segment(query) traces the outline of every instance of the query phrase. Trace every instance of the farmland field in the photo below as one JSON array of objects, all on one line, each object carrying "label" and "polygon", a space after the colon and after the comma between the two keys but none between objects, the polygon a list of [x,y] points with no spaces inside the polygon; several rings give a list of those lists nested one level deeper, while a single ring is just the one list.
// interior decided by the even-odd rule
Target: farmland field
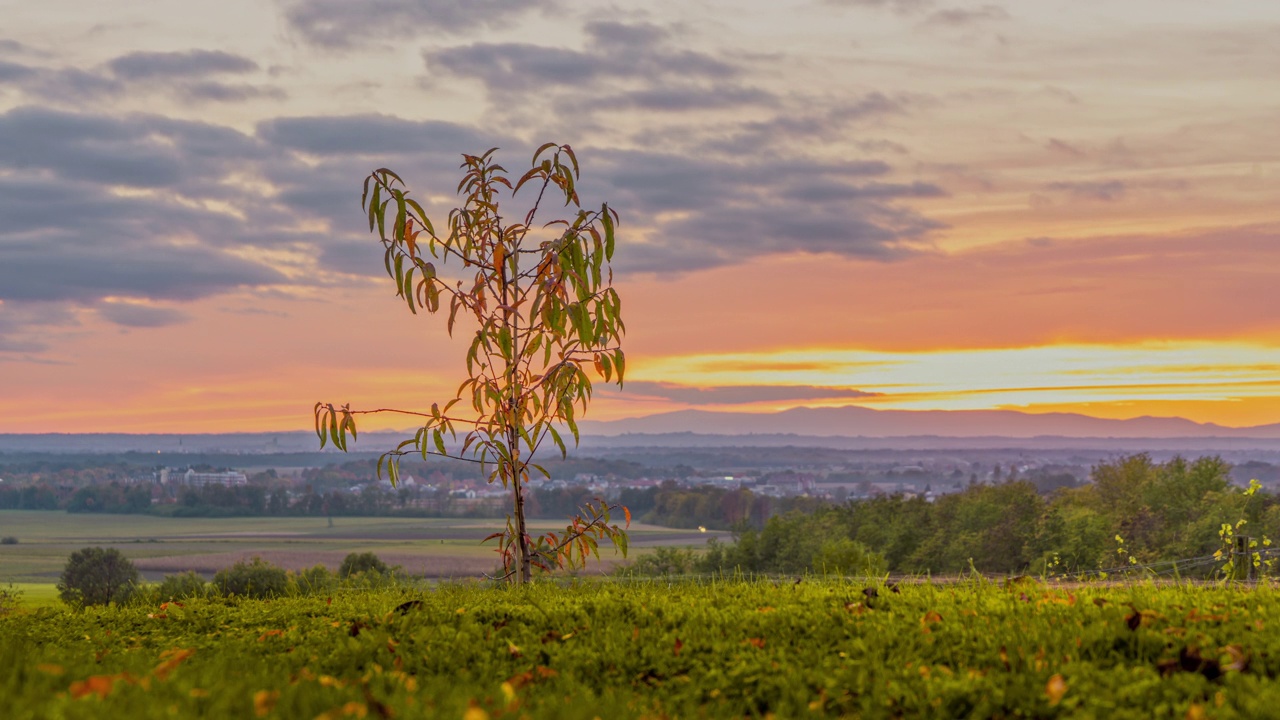
[{"label": "farmland field", "polygon": [[483,718],[836,717],[966,717],[1269,718],[1280,701],[1280,604],[1272,587],[1101,585],[1064,587],[1030,581],[900,585],[807,579],[800,581],[678,583],[591,580],[506,589],[474,582],[263,601],[220,599],[77,612],[48,608],[0,617],[0,716],[8,718],[82,717]]},{"label": "farmland field", "polygon": [[[70,553],[85,546],[116,547],[133,561],[146,578],[156,580],[166,574],[194,570],[207,576],[238,561],[256,555],[293,571],[323,563],[334,571],[349,552],[373,552],[389,564],[400,565],[411,574],[434,578],[472,578],[494,569],[495,555],[491,545],[480,546],[480,540],[498,527],[501,521],[492,519],[351,517],[334,518],[331,528],[326,518],[278,517],[228,518],[173,518],[142,515],[77,514],[54,511],[0,511],[0,535],[18,538],[18,545],[0,545],[0,582],[55,583]],[[633,554],[658,545],[701,544],[716,535],[634,524],[630,532]],[[609,567],[621,558],[602,548],[603,562],[595,567]],[[558,527],[552,521],[534,521],[529,524],[536,531]]]}]

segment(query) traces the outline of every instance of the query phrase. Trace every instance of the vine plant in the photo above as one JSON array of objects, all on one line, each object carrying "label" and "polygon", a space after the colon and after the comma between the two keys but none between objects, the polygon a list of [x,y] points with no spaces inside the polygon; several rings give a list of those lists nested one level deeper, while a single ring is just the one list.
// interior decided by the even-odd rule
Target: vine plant
[{"label": "vine plant", "polygon": [[[366,177],[361,202],[385,249],[385,265],[409,311],[448,312],[447,329],[452,337],[459,317],[474,318],[477,328],[466,355],[466,375],[454,398],[425,412],[394,409],[355,410],[348,405],[315,404],[315,424],[322,448],[328,441],[344,451],[357,434],[356,417],[376,412],[412,415],[423,422],[416,434],[379,458],[378,473],[399,484],[399,461],[404,455],[440,456],[480,463],[490,481],[510,490],[511,509],[504,529],[489,536],[503,560],[503,579],[528,583],[535,569],[574,568],[599,555],[599,541],[609,540],[626,556],[630,510],[601,500],[583,505],[563,531],[531,536],[526,520],[526,495],[531,469],[549,478],[549,472],[532,460],[548,440],[565,456],[564,427],[578,443],[577,417],[587,409],[593,390],[589,368],[605,381],[622,385],[626,360],[619,343],[625,331],[618,293],[613,289],[611,268],[618,214],[607,205],[584,210],[575,187],[581,173],[571,147],[547,143],[535,152],[529,169],[513,185],[504,168],[494,162],[495,147],[481,155],[464,155],[458,192],[463,201],[439,233],[397,174],[383,167]],[[515,217],[502,214],[501,202],[512,204],[520,193],[536,192],[526,212]],[[554,199],[564,201],[558,216],[546,221],[541,216]],[[610,520],[619,509],[625,517],[624,528]],[[460,276],[447,279],[438,273],[446,267]]]}]

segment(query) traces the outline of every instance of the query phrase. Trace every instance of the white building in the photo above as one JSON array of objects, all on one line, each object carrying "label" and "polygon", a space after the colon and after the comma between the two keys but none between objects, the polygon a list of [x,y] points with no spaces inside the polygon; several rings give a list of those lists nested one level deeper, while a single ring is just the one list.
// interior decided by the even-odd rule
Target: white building
[{"label": "white building", "polygon": [[158,473],[159,484],[166,485],[171,483],[197,487],[208,485],[239,486],[244,486],[248,484],[247,476],[241,472],[235,471],[213,472],[198,472],[192,469],[188,469],[184,471],[165,468]]}]

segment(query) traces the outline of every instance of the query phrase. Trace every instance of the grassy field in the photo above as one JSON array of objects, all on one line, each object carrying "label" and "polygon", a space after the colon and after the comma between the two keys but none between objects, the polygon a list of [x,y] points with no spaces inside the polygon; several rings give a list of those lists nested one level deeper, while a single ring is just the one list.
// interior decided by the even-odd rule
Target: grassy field
[{"label": "grassy field", "polygon": [[1280,707],[1280,599],[1273,588],[1130,585],[1054,586],[1031,581],[885,585],[862,581],[805,581],[678,583],[589,580],[504,589],[474,582],[262,601],[225,599],[75,612],[48,608],[0,617],[0,718],[99,717],[442,718],[567,718],[912,717],[1265,718]]},{"label": "grassy field", "polygon": [[[241,559],[256,555],[293,571],[321,563],[334,571],[349,552],[376,552],[387,564],[400,565],[412,574],[435,578],[472,578],[494,569],[495,555],[489,546],[481,546],[480,540],[499,527],[500,521],[480,519],[335,518],[331,527],[326,518],[170,518],[141,515],[75,514],[53,511],[0,511],[0,536],[18,537],[17,545],[0,545],[0,584],[11,582],[46,584],[55,583],[70,553],[85,546],[115,547],[128,556],[148,579],[157,580],[164,575],[193,569],[209,576]],[[716,535],[634,524],[630,535],[633,554],[654,546],[701,544]],[[620,560],[602,549],[604,561],[595,567],[608,567]],[[555,522],[539,521],[530,524],[536,530],[555,528]]]}]

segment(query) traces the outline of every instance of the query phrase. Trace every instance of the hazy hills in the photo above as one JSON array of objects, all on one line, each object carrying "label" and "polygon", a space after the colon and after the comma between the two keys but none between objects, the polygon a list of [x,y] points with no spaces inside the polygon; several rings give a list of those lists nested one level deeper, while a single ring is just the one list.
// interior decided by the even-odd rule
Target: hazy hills
[{"label": "hazy hills", "polygon": [[1231,438],[1280,439],[1280,424],[1235,428],[1177,418],[1142,417],[1122,420],[1104,419],[1069,413],[1033,414],[1004,410],[929,411],[878,410],[855,406],[822,408],[796,408],[774,413],[754,414],[697,410],[685,410],[620,420],[581,423],[582,432],[592,435],[691,433],[718,435],[784,434],[823,437],[872,437],[883,438],[929,436],[957,438],[997,437],[1016,438],[1054,437],[1071,438]]},{"label": "hazy hills", "polygon": [[[582,421],[582,451],[591,452],[609,447],[810,446],[849,448],[1037,447],[1083,447],[1125,449],[1228,449],[1261,448],[1280,451],[1280,424],[1235,428],[1174,418],[1143,417],[1121,420],[1102,419],[1071,413],[1033,414],[1011,411],[904,411],[845,406],[826,408],[796,408],[780,412],[757,414],[695,410],[686,410],[611,421]],[[286,431],[274,433],[94,434],[0,434],[0,453],[30,452],[79,453],[87,452],[317,454],[320,442],[311,431]],[[394,447],[407,434],[403,432],[363,432],[351,449],[358,452],[380,452]]]}]

